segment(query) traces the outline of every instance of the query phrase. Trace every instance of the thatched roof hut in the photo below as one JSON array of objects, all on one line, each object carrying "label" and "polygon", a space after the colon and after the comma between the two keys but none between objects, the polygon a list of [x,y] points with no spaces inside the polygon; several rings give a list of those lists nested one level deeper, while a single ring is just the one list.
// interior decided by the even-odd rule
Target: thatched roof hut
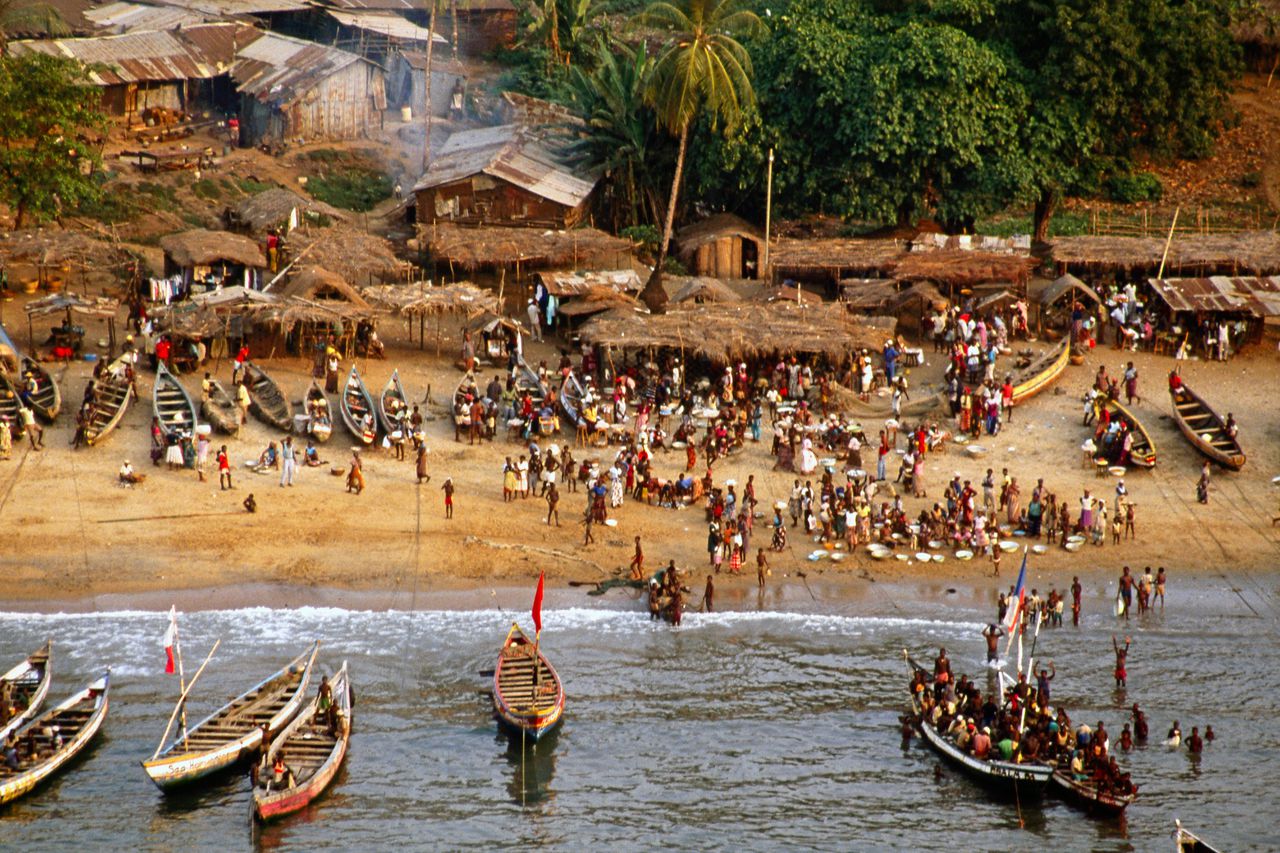
[{"label": "thatched roof hut", "polygon": [[1086,236],[1060,238],[1052,244],[1052,259],[1059,275],[1069,272],[1086,279],[1107,276],[1129,279],[1156,276],[1164,259],[1164,274],[1205,276],[1250,274],[1256,276],[1280,275],[1280,234],[1269,230],[1218,235],[1197,235],[1173,239],[1165,259],[1165,240],[1157,238]]},{"label": "thatched roof hut", "polygon": [[898,282],[892,279],[878,278],[869,279],[863,278],[850,278],[839,281],[839,298],[850,311],[873,312],[883,308],[898,294]]},{"label": "thatched roof hut", "polygon": [[780,238],[771,246],[770,265],[774,280],[788,278],[832,282],[837,282],[847,277],[882,278],[887,277],[895,261],[906,248],[902,241],[854,238],[822,238],[814,239]]},{"label": "thatched roof hut", "polygon": [[456,314],[471,317],[487,312],[496,313],[498,309],[498,297],[494,292],[483,289],[469,282],[458,282],[445,285],[433,285],[425,281],[400,285],[381,285],[364,288],[362,292],[369,302],[398,314],[410,317],[436,316],[446,314]]},{"label": "thatched roof hut", "polygon": [[1095,305],[1101,303],[1101,298],[1095,290],[1073,275],[1069,274],[1064,274],[1049,284],[1037,295],[1036,300],[1039,305],[1047,307],[1055,303],[1063,296],[1069,292],[1080,295],[1091,300]]},{"label": "thatched roof hut", "polygon": [[450,224],[435,224],[420,226],[420,233],[434,260],[471,270],[487,267],[523,266],[530,267],[569,266],[575,269],[601,266],[614,269],[626,266],[635,247],[631,242],[592,228],[541,231],[525,228],[487,227],[468,228]]},{"label": "thatched roof hut", "polygon": [[254,269],[264,269],[268,264],[258,243],[247,237],[229,232],[198,229],[167,236],[160,240],[160,246],[164,250],[167,268],[171,265],[185,269],[201,266],[206,267],[226,263]]},{"label": "thatched roof hut", "polygon": [[317,225],[325,224],[324,219],[334,222],[346,222],[348,215],[319,200],[308,199],[290,190],[280,187],[275,187],[248,197],[237,204],[226,208],[222,217],[229,228],[243,231],[249,234],[261,235],[271,228],[279,228],[287,232],[307,221]]},{"label": "thatched roof hut", "polygon": [[621,290],[606,285],[593,285],[586,290],[575,294],[573,299],[563,304],[557,309],[558,313],[566,317],[574,318],[592,315],[614,308],[636,309],[641,305],[636,298]]},{"label": "thatched roof hut", "polygon": [[292,274],[282,287],[278,287],[275,291],[283,298],[297,298],[339,308],[345,306],[364,312],[372,312],[372,308],[362,295],[341,276],[319,266],[306,266]]},{"label": "thatched roof hut", "polygon": [[853,348],[878,346],[883,343],[883,331],[863,326],[839,304],[831,303],[807,306],[790,303],[761,303],[744,302],[733,304],[679,304],[671,306],[665,314],[653,315],[633,309],[615,309],[587,321],[580,330],[580,337],[588,343],[623,348],[667,347],[686,351],[719,364],[754,358],[788,354],[820,354],[837,359],[843,358]]},{"label": "thatched roof hut", "polygon": [[670,301],[674,303],[691,302],[697,303],[720,302],[741,302],[743,297],[720,279],[706,276],[694,276],[686,278],[668,277],[664,278],[664,285],[675,285],[675,291]]},{"label": "thatched roof hut", "polygon": [[1009,282],[1024,288],[1037,261],[1027,256],[953,249],[943,249],[935,251],[910,252],[899,257],[892,265],[891,276],[899,281],[928,281],[954,288],[971,288],[979,284],[990,282]]},{"label": "thatched roof hut", "polygon": [[764,253],[764,236],[762,231],[736,215],[729,213],[720,213],[681,229],[675,236],[679,258],[686,268],[695,274],[725,278],[758,278],[760,273],[759,263]]},{"label": "thatched roof hut", "polygon": [[821,296],[815,292],[801,287],[793,287],[786,285],[779,285],[764,288],[750,297],[749,302],[772,303],[783,302],[788,303],[819,304],[824,301]]},{"label": "thatched roof hut", "polygon": [[409,280],[414,266],[396,256],[392,243],[384,238],[344,225],[337,225],[332,227],[308,231],[305,236],[295,234],[291,241],[294,257],[336,273],[349,282],[360,285],[386,281]]}]

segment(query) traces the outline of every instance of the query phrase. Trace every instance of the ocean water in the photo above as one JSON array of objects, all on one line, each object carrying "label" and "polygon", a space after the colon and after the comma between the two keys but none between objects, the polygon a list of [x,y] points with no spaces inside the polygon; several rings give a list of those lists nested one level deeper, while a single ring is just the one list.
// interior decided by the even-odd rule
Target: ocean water
[{"label": "ocean water", "polygon": [[[757,611],[690,615],[678,631],[629,610],[570,608],[545,611],[542,644],[567,686],[566,721],[556,737],[524,751],[497,734],[480,670],[490,668],[513,614],[499,610],[391,612],[265,608],[183,614],[181,626],[187,670],[193,672],[216,637],[223,643],[193,694],[188,715],[194,722],[320,639],[322,672],[349,662],[356,694],[352,751],[333,789],[306,812],[257,832],[250,827],[248,778],[238,772],[187,794],[166,796],[153,787],[138,764],[154,751],[178,692],[176,678],[163,675],[166,613],[0,614],[0,667],[6,668],[48,637],[55,638],[53,704],[108,665],[112,670],[111,708],[102,737],[80,762],[36,793],[0,811],[0,847],[113,850],[482,848],[750,850],[797,849],[1170,850],[1174,817],[1228,851],[1280,848],[1274,814],[1280,802],[1280,693],[1273,676],[1280,664],[1274,618],[1153,619],[1125,626],[1135,639],[1127,692],[1113,690],[1110,618],[1094,616],[1081,629],[1042,630],[1036,656],[1055,661],[1054,697],[1078,722],[1103,720],[1116,738],[1130,703],[1140,702],[1151,720],[1152,744],[1120,758],[1142,790],[1125,819],[1096,820],[1048,794],[1040,803],[996,801],[917,742],[904,752],[898,735],[907,678],[902,649],[923,660],[945,644],[956,666],[985,687],[984,646],[978,632],[988,615],[953,607],[906,618]],[[1198,759],[1158,744],[1175,717],[1184,731],[1211,722],[1219,737]]]}]

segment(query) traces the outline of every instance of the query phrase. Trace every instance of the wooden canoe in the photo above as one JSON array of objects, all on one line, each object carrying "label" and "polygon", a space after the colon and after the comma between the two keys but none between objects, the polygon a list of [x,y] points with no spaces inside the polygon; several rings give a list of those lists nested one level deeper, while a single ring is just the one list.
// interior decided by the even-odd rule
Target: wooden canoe
[{"label": "wooden canoe", "polygon": [[219,381],[211,379],[208,396],[203,399],[201,405],[201,412],[209,423],[220,433],[230,435],[238,435],[239,427],[239,410],[234,400]]},{"label": "wooden canoe", "polygon": [[1179,820],[1175,819],[1175,840],[1177,853],[1219,853],[1218,848],[1212,846],[1184,828]]},{"label": "wooden canoe", "polygon": [[1133,437],[1130,455],[1130,464],[1137,467],[1148,468],[1154,468],[1157,460],[1155,443],[1147,429],[1136,417],[1131,411],[1115,400],[1109,400],[1104,404],[1110,409],[1113,420],[1117,419],[1128,425]]},{"label": "wooden canoe", "polygon": [[527,391],[533,399],[535,410],[540,409],[548,396],[547,389],[536,370],[530,366],[521,358],[518,363],[515,375],[516,386],[518,394],[522,395]]},{"label": "wooden canoe", "polygon": [[1017,376],[1013,389],[1013,403],[1017,405],[1041,392],[1053,384],[1065,370],[1069,362],[1070,350],[1070,336],[1068,335],[1055,347],[1045,352]]},{"label": "wooden canoe", "polygon": [[1100,790],[1097,785],[1088,780],[1082,781],[1075,780],[1069,770],[1059,768],[1053,774],[1054,790],[1066,800],[1092,813],[1106,815],[1119,815],[1136,799],[1137,794],[1121,795],[1108,793]]},{"label": "wooden canoe", "polygon": [[570,424],[576,427],[583,424],[583,418],[581,413],[582,401],[585,391],[575,374],[571,372],[565,377],[559,392],[558,399],[561,410]]},{"label": "wooden canoe", "polygon": [[510,734],[535,742],[553,730],[562,720],[565,698],[560,678],[545,656],[514,623],[501,649],[494,672],[492,693],[495,717],[501,727]]},{"label": "wooden canoe", "polygon": [[247,380],[250,399],[250,412],[261,421],[282,431],[291,432],[293,427],[291,405],[279,386],[268,374],[252,362],[246,362],[244,366],[245,376]]},{"label": "wooden canoe", "polygon": [[189,730],[185,737],[179,730],[170,743],[141,764],[153,782],[163,790],[177,788],[231,768],[257,751],[262,743],[261,725],[265,723],[272,738],[295,716],[303,704],[319,646],[318,642],[274,674],[233,700]]},{"label": "wooden canoe", "polygon": [[[918,722],[916,727],[927,744],[942,758],[960,769],[972,778],[999,790],[1016,792],[1019,796],[1038,795],[1042,793],[1054,771],[1054,767],[1041,763],[1020,763],[1000,760],[992,758],[980,759],[963,750],[948,736],[923,717],[919,697],[912,693],[910,699],[912,712]],[[908,666],[916,667],[908,656]]]},{"label": "wooden canoe", "polygon": [[15,441],[20,440],[26,433],[21,414],[21,403],[18,395],[19,390],[7,372],[0,370],[0,418],[7,418],[9,423],[12,436]]},{"label": "wooden canoe", "polygon": [[332,432],[332,413],[327,396],[321,386],[314,379],[307,392],[304,402],[304,407],[309,417],[308,424],[308,433],[318,442],[322,443],[327,442]]},{"label": "wooden canoe", "polygon": [[343,420],[351,435],[365,446],[371,445],[376,437],[377,429],[372,398],[360,377],[357,368],[353,365],[348,376],[342,397],[340,408]]},{"label": "wooden canoe", "polygon": [[393,373],[381,392],[378,409],[383,427],[387,435],[401,428],[395,415],[399,411],[404,411],[407,415],[408,401],[398,374],[398,370],[393,370]]},{"label": "wooden canoe", "polygon": [[109,671],[29,724],[18,736],[18,769],[12,769],[5,763],[0,763],[0,804],[7,803],[27,794],[61,770],[90,744],[101,728],[108,709]]},{"label": "wooden canoe", "polygon": [[1247,461],[1237,439],[1228,434],[1225,421],[1197,394],[1184,384],[1179,389],[1170,389],[1174,419],[1183,434],[1195,449],[1215,463],[1234,470],[1240,470]]},{"label": "wooden canoe", "polygon": [[61,407],[61,396],[59,387],[53,377],[41,363],[25,355],[21,360],[21,370],[17,382],[20,384],[24,382],[29,371],[35,380],[37,387],[32,397],[32,408],[37,417],[49,423],[53,423]]},{"label": "wooden canoe", "polygon": [[[348,670],[346,662],[330,684],[336,720],[336,731],[329,727],[325,712],[318,710],[318,696],[273,740],[266,757],[265,766],[259,774],[259,785],[253,789],[253,813],[259,821],[267,822],[301,810],[319,797],[331,784],[346,756],[351,732],[352,708]],[[285,787],[276,787],[268,770],[280,754],[291,777]]]},{"label": "wooden canoe", "polygon": [[108,437],[124,417],[133,394],[132,387],[125,375],[126,369],[125,356],[123,355],[110,364],[96,382],[93,398],[93,415],[85,426],[85,440],[87,445],[92,446],[100,443]]},{"label": "wooden canoe", "polygon": [[159,423],[162,433],[167,437],[173,434],[193,436],[197,420],[196,408],[189,394],[176,377],[169,370],[163,362],[159,362],[153,389],[153,401],[154,413]]},{"label": "wooden canoe", "polygon": [[7,720],[0,716],[0,743],[4,742],[9,734],[16,731],[37,714],[47,696],[51,681],[51,641],[47,641],[43,646],[0,677],[0,686],[7,685],[10,695],[10,715]]}]

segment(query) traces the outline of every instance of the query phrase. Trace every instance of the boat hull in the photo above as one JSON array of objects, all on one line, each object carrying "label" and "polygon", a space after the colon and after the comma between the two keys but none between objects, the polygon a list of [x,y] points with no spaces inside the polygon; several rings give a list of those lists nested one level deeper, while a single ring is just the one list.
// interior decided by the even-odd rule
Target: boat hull
[{"label": "boat hull", "polygon": [[[557,728],[562,721],[565,704],[563,685],[554,669],[546,658],[514,624],[501,651],[494,670],[492,693],[495,718],[501,730],[512,737],[534,742],[544,738]],[[512,696],[524,702],[517,705]]]},{"label": "boat hull", "polygon": [[[109,706],[109,672],[48,714],[55,715],[61,710],[73,707],[91,698],[95,699],[92,712],[78,731],[55,755],[20,775],[0,784],[0,806],[27,795],[57,774],[87,748],[97,736],[104,722]],[[87,697],[89,691],[96,691],[96,697]]]},{"label": "boat hull", "polygon": [[[1156,446],[1148,431],[1130,410],[1115,400],[1110,400],[1105,405],[1112,410],[1113,417],[1118,417],[1129,424],[1131,430],[1135,436],[1129,462],[1131,466],[1150,469],[1155,467],[1157,460]],[[1141,443],[1137,440],[1142,439]]]},{"label": "boat hull", "polygon": [[0,682],[9,682],[17,687],[39,666],[43,667],[36,687],[26,698],[27,707],[20,713],[13,716],[7,723],[0,727],[0,744],[12,733],[15,732],[38,714],[46,699],[51,685],[51,673],[49,661],[50,651],[50,644],[46,643],[44,647],[7,673],[0,677]]},{"label": "boat hull", "polygon": [[1133,800],[1135,796],[1119,797],[1099,793],[1091,787],[1077,783],[1068,776],[1065,771],[1058,770],[1053,773],[1052,779],[1054,791],[1069,802],[1090,812],[1105,815],[1120,815]]},{"label": "boat hull", "polygon": [[[349,374],[339,407],[345,425],[353,437],[363,445],[371,446],[376,437],[376,412],[372,398],[354,366]],[[361,423],[366,411],[374,418],[372,429],[367,431],[362,428]],[[351,399],[352,395],[363,408],[361,412],[354,412],[351,407]]]},{"label": "boat hull", "polygon": [[[1246,462],[1246,457],[1238,443],[1225,435],[1225,424],[1207,404],[1184,384],[1181,389],[1187,394],[1187,399],[1182,401],[1183,406],[1193,402],[1198,410],[1198,420],[1205,420],[1203,424],[1197,426],[1190,423],[1185,412],[1181,409],[1178,394],[1173,388],[1170,392],[1174,420],[1182,434],[1195,449],[1204,456],[1219,465],[1232,470],[1241,470]],[[1223,449],[1206,440],[1202,436],[1205,431],[1222,434],[1222,441],[1231,444],[1230,449]]]},{"label": "boat hull", "polygon": [[1055,355],[1045,367],[1014,386],[1013,391],[1013,403],[1018,405],[1051,386],[1061,375],[1065,370],[1069,362],[1070,350],[1070,340],[1068,336],[1059,344]]}]

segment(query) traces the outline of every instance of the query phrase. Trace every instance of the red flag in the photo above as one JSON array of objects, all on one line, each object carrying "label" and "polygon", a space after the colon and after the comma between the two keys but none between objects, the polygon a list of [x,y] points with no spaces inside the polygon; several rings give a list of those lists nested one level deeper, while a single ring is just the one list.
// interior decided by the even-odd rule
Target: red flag
[{"label": "red flag", "polygon": [[536,632],[540,632],[542,627],[541,618],[541,612],[544,589],[545,572],[541,572],[540,575],[532,606],[532,618]]},{"label": "red flag", "polygon": [[176,608],[171,607],[170,616],[170,623],[165,633],[163,643],[167,658],[164,673],[171,675],[175,673],[175,665],[174,648],[177,637]]}]

